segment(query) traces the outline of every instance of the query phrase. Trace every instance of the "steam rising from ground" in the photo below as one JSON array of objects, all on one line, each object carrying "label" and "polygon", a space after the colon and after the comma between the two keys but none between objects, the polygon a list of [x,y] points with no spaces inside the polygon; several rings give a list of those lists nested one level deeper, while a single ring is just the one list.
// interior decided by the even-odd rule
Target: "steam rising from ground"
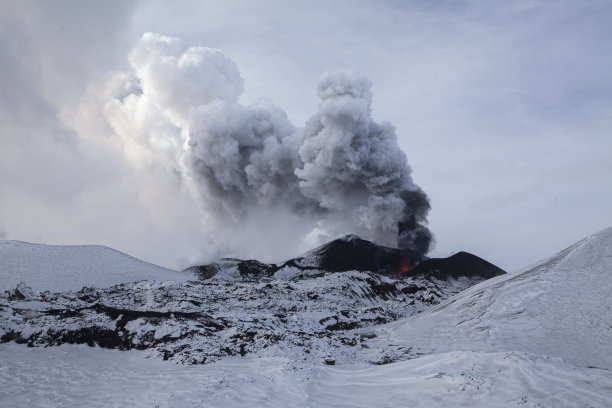
[{"label": "steam rising from ground", "polygon": [[412,180],[404,152],[399,148],[393,126],[387,122],[377,123],[371,119],[371,82],[353,71],[340,71],[323,74],[318,85],[319,111],[310,118],[303,129],[298,129],[289,121],[285,112],[265,99],[249,107],[236,103],[243,89],[243,81],[235,64],[218,50],[201,47],[188,47],[179,39],[147,32],[129,55],[132,71],[117,74],[110,80],[111,97],[104,107],[106,118],[119,138],[127,155],[141,165],[161,165],[186,183],[201,204],[208,230],[234,237],[249,230],[257,240],[267,240],[281,229],[284,234],[298,234],[287,238],[320,241],[340,234],[355,233],[382,244],[407,248],[423,256],[429,248],[432,235],[424,225],[429,208],[427,196]]}]

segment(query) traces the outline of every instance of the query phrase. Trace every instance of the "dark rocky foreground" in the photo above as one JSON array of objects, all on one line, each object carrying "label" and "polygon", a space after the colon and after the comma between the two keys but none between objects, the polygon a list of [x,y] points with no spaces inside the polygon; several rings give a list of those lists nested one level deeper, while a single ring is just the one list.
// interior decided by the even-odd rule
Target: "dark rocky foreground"
[{"label": "dark rocky foreground", "polygon": [[144,281],[118,285],[108,288],[84,288],[78,292],[38,293],[23,285],[0,295],[0,342],[14,341],[32,346],[51,346],[66,343],[88,344],[107,348],[147,350],[153,355],[179,362],[195,364],[211,362],[226,356],[275,356],[288,358],[296,364],[313,360],[328,364],[351,361],[390,362],[401,355],[415,353],[409,349],[375,349],[367,341],[375,335],[373,327],[426,310],[447,298],[485,279],[504,273],[500,269],[473,255],[462,253],[443,259],[429,259],[406,271],[398,269],[412,259],[398,250],[384,247],[351,236],[327,244],[302,256],[279,265],[270,265],[259,262],[228,259],[209,265],[194,267],[201,279],[185,283]]}]

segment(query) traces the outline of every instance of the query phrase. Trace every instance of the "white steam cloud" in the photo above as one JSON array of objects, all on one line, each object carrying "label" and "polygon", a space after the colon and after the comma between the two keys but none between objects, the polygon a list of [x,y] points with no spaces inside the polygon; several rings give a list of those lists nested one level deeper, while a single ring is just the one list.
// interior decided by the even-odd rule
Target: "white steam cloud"
[{"label": "white steam cloud", "polygon": [[296,234],[291,239],[319,236],[326,238],[345,233],[354,233],[386,245],[397,245],[423,255],[429,250],[431,235],[425,226],[429,205],[426,194],[413,182],[405,154],[399,147],[393,126],[388,123],[377,123],[371,119],[371,82],[353,71],[340,71],[324,74],[318,83],[319,109],[301,130],[292,125],[284,111],[265,100],[250,106],[242,106],[237,101],[243,89],[243,81],[235,64],[218,50],[201,47],[188,47],[179,39],[147,32],[129,55],[132,72],[116,74],[110,82],[111,96],[104,106],[106,118],[119,138],[128,157],[146,165],[162,165],[188,184],[200,203],[211,229],[229,231],[237,237],[242,229],[257,232],[259,241],[269,239],[271,230],[279,230],[273,223],[294,222]]}]

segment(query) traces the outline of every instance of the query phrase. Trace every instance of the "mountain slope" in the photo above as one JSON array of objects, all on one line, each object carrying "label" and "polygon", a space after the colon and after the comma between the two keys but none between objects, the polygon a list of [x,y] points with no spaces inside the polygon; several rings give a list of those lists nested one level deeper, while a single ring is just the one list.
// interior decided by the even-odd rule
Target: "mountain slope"
[{"label": "mountain slope", "polygon": [[83,245],[75,246],[45,245],[16,241],[0,241],[0,291],[13,289],[22,281],[37,292],[46,290],[55,291],[78,290],[85,286],[107,287],[122,283],[143,280],[169,280],[184,281],[195,278],[192,273],[174,271],[142,261],[108,247]]},{"label": "mountain slope", "polygon": [[586,367],[598,367],[608,370],[612,369],[612,273],[612,227],[584,239],[549,259],[520,271],[488,280],[461,293],[429,312],[390,324],[379,337],[388,343],[411,346],[415,354],[425,354],[455,351],[521,351],[561,358],[577,366]]}]

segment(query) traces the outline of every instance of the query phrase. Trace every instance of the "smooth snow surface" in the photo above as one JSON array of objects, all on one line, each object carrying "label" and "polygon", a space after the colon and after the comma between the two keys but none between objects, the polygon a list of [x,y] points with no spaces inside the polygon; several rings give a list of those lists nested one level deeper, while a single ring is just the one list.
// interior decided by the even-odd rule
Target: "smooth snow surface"
[{"label": "smooth snow surface", "polygon": [[390,324],[379,335],[380,341],[413,347],[413,352],[426,354],[453,351],[521,351],[561,358],[577,366],[586,367],[592,366],[612,371],[612,227],[590,236],[553,257],[525,270],[491,279],[464,291],[428,312]]},{"label": "smooth snow surface", "polygon": [[352,365],[333,367],[322,366],[301,370],[288,370],[285,359],[265,358],[231,358],[209,365],[187,366],[143,358],[142,352],[107,350],[82,346],[66,346],[47,348],[28,348],[13,343],[0,345],[0,401],[3,407],[219,407],[448,407],[612,407],[612,386],[609,373],[601,370],[577,368],[560,360],[523,353],[487,353],[455,352],[438,354],[382,366]]},{"label": "smooth snow surface", "polygon": [[318,370],[311,385],[307,389],[310,406],[351,407],[536,407],[610,407],[612,403],[612,383],[610,375],[597,370],[579,369],[560,360],[516,352],[496,353],[451,352],[431,355],[412,360],[380,366],[361,367],[353,366]]},{"label": "smooth snow surface", "polygon": [[103,246],[61,246],[34,244],[17,241],[0,241],[0,291],[14,289],[20,282],[24,282],[36,291],[57,291],[78,290],[85,286],[108,287],[118,284],[143,280],[176,281],[186,281],[195,277],[191,274],[174,271],[142,261],[120,252]]},{"label": "smooth snow surface", "polygon": [[[291,391],[296,388],[289,382],[295,379],[284,376],[284,361],[280,359],[244,359],[231,358],[217,364],[194,366],[183,365],[145,358],[142,352],[109,350],[71,345],[49,348],[28,348],[13,343],[0,345],[0,385],[0,405],[5,408],[14,407],[156,407],[188,408],[192,407],[273,406],[283,407],[300,406],[300,400]],[[274,404],[268,405],[270,398],[274,398]]]}]

